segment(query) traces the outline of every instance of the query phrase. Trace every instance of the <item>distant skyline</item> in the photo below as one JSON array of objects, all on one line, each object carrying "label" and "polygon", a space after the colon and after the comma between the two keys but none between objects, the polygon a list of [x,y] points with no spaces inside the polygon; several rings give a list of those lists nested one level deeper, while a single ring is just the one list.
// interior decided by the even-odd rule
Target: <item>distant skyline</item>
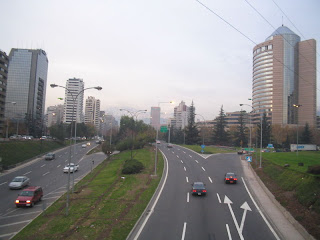
[{"label": "distant skyline", "polygon": [[[297,1],[287,0],[269,0],[258,2],[250,0],[212,2],[208,0],[201,1],[209,10],[196,1],[165,0],[156,2],[143,0],[129,1],[69,1],[11,0],[2,3],[2,17],[6,20],[2,26],[0,48],[8,54],[12,48],[43,49],[47,54],[49,62],[46,102],[46,107],[64,103],[57,98],[64,97],[64,88],[50,88],[51,83],[66,86],[67,79],[74,78],[82,78],[86,87],[102,86],[102,91],[90,90],[85,91],[84,97],[93,96],[101,101],[101,110],[116,115],[123,115],[115,110],[120,108],[135,109],[147,109],[150,115],[151,107],[158,106],[158,102],[174,101],[174,104],[161,104],[161,112],[170,115],[178,104],[183,100],[189,107],[193,99],[197,113],[203,115],[206,120],[211,120],[217,116],[222,105],[226,113],[241,110],[240,103],[251,104],[248,98],[252,97],[252,52],[255,45],[238,31],[243,33],[257,44],[263,42],[283,23],[304,40],[313,39],[317,41],[317,58],[319,57],[320,21],[320,2],[316,0]],[[319,97],[319,58],[317,64],[317,94]],[[237,29],[235,30],[213,13],[218,15]],[[269,23],[256,13],[249,2]],[[319,112],[320,100],[318,96],[317,103]],[[243,109],[249,111],[249,107]]]}]

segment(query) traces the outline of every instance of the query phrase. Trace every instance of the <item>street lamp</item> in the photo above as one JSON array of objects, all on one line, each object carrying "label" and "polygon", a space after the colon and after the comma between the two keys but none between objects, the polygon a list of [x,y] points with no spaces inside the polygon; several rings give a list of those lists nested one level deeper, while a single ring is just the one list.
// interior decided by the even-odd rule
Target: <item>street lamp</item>
[{"label": "street lamp", "polygon": [[[130,111],[126,109],[120,109],[120,111],[125,111],[129,113],[132,117],[134,122],[132,133],[132,139],[131,154],[131,161],[133,158],[133,151],[134,137],[135,121],[137,121],[137,118],[139,114],[144,113],[148,112],[146,111],[148,110],[139,110],[135,112]],[[134,120],[134,116],[136,119],[136,120]]]},{"label": "street lamp", "polygon": [[296,155],[298,158],[298,122],[299,124],[298,119],[298,111],[299,107],[303,106],[299,104],[292,104],[294,105],[292,106],[297,108],[296,120],[297,122],[296,126],[297,130],[297,143],[296,147],[297,147]]},{"label": "street lamp", "polygon": [[[71,123],[70,128],[70,144],[68,162],[69,166],[68,171],[68,175],[67,190],[67,194],[66,211],[66,215],[68,215],[69,203],[69,199],[70,199],[69,195],[70,189],[70,168],[71,158],[72,140],[71,142],[72,136],[72,127],[74,112],[74,108],[76,100],[79,95],[86,90],[91,89],[95,89],[100,90],[103,88],[99,86],[97,87],[92,87],[86,88],[82,90],[75,96],[72,93],[68,88],[55,84],[50,84],[50,85],[52,88],[59,87],[66,89],[71,95],[73,100],[72,115]],[[76,133],[76,121],[75,123],[75,135]],[[76,135],[75,138],[76,140]],[[73,184],[74,186],[74,181]]]},{"label": "street lamp", "polygon": [[169,102],[158,102],[158,106],[160,111],[159,112],[159,127],[156,128],[156,145],[155,160],[155,171],[154,176],[157,176],[156,172],[157,170],[157,161],[158,155],[157,157],[158,153],[158,147],[157,143],[158,139],[158,132],[161,125],[161,115],[160,104],[164,103],[168,103],[172,104],[175,102],[171,101]]}]

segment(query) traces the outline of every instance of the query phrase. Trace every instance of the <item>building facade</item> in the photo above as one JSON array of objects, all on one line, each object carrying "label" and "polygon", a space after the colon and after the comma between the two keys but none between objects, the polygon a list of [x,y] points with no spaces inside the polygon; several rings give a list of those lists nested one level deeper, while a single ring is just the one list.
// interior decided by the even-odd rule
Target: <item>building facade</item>
[{"label": "building facade", "polygon": [[49,106],[47,109],[47,127],[50,127],[56,124],[62,123],[63,121],[64,105],[60,104],[60,105],[53,106]]},{"label": "building facade", "polygon": [[41,136],[42,126],[44,126],[44,111],[47,81],[48,63],[48,59],[45,51],[39,49],[35,50],[25,49],[11,49],[9,56],[9,63],[7,87],[6,102],[15,102],[14,106],[11,104],[7,104],[5,112],[6,117],[17,120],[15,121],[27,122],[29,134]]},{"label": "building facade", "polygon": [[0,136],[4,136],[6,131],[5,129],[6,127],[5,112],[7,84],[8,70],[9,59],[6,53],[0,49]]},{"label": "building facade", "polygon": [[181,102],[178,106],[174,108],[174,115],[172,119],[170,119],[170,125],[175,128],[178,129],[184,129],[188,124],[188,119],[190,112],[190,107],[187,106],[184,101],[181,101]]},{"label": "building facade", "polygon": [[95,129],[98,130],[99,130],[100,120],[99,121],[100,113],[100,100],[95,98],[91,96],[89,96],[87,100],[86,98],[85,113],[85,117],[84,121],[86,124],[90,124],[94,125]]},{"label": "building facade", "polygon": [[285,125],[290,124],[295,124],[304,125],[308,122],[310,126],[316,126],[316,42],[314,39],[301,41],[299,36],[285,26],[281,26],[265,40],[266,41],[255,46],[253,50],[253,83],[252,90],[253,100],[252,104],[253,110],[253,118],[254,122],[259,121],[260,115],[265,112],[269,121],[273,124]]},{"label": "building facade", "polygon": [[160,107],[151,107],[151,111],[150,124],[154,129],[158,129],[159,131],[160,127]]},{"label": "building facade", "polygon": [[84,88],[84,83],[82,79],[72,78],[74,79],[68,79],[66,85],[65,96],[64,109],[64,113],[63,122],[69,124],[73,121],[77,121],[75,122],[80,123],[84,122],[83,112]]}]

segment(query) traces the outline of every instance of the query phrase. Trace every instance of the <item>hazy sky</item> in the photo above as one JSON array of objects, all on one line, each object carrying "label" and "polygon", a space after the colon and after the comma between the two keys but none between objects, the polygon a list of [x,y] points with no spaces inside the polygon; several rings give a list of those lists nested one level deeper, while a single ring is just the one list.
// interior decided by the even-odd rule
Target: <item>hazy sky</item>
[{"label": "hazy sky", "polygon": [[[9,55],[11,48],[41,48],[46,51],[49,62],[46,107],[63,103],[56,98],[64,96],[64,89],[60,88],[52,89],[49,85],[53,83],[65,86],[67,79],[75,77],[84,79],[85,87],[101,86],[103,91],[91,90],[85,91],[85,97],[94,96],[101,100],[101,110],[120,114],[114,110],[119,108],[144,109],[149,110],[160,102],[174,101],[175,105],[161,104],[162,112],[173,113],[173,107],[183,100],[190,106],[192,99],[198,113],[208,120],[216,117],[222,104],[226,112],[240,110],[239,103],[251,103],[247,100],[252,94],[252,50],[256,43],[262,42],[283,23],[304,40],[314,38],[317,42],[318,74],[317,83],[319,88],[320,0],[205,0],[201,2],[252,40],[253,43],[195,0],[51,0],[8,0],[1,3],[1,16],[2,20],[0,40],[0,48]],[[270,23],[273,27],[254,11],[247,2],[254,6]],[[284,15],[274,2],[284,11]]]}]

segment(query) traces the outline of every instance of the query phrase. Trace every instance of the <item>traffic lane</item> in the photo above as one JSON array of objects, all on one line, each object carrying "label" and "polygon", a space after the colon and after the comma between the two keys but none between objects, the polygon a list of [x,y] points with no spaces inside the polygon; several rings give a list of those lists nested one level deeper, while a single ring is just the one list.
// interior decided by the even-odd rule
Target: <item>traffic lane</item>
[{"label": "traffic lane", "polygon": [[168,177],[163,189],[162,193],[154,210],[148,221],[144,227],[140,235],[139,239],[147,239],[145,240],[153,239],[157,240],[168,239],[180,239],[181,237],[183,225],[186,217],[187,207],[187,197],[186,190],[183,186],[185,185],[185,173],[181,167],[181,163],[171,154],[164,152],[167,157],[168,161]]},{"label": "traffic lane", "polygon": [[[260,239],[276,239],[263,219],[253,203],[246,189],[242,180],[243,174],[240,158],[235,154],[221,154],[209,158],[207,162],[207,169],[208,173],[213,175],[216,181],[214,181],[217,193],[219,194],[225,210],[228,211],[230,216],[232,216],[231,212],[233,212],[235,216],[235,221],[232,217],[233,224],[229,225],[231,230],[237,232],[236,223],[240,227],[244,214],[245,214],[244,226],[241,232],[244,237],[250,239],[257,238],[258,235]],[[224,181],[224,172],[232,171],[236,173],[238,179],[237,184],[226,184]],[[229,205],[224,203],[226,196],[233,202]],[[246,210],[245,204],[246,202],[251,210]],[[259,236],[261,232],[263,235]]]}]

